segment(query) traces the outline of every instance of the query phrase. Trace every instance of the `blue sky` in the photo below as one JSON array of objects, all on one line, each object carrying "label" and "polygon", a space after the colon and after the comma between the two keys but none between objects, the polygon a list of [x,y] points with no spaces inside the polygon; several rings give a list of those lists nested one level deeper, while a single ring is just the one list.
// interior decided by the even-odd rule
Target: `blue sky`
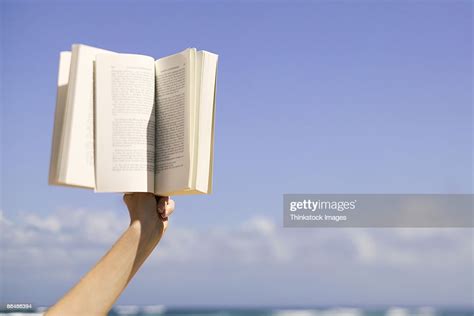
[{"label": "blue sky", "polygon": [[[82,43],[121,52],[146,54],[159,58],[192,46],[220,54],[217,91],[214,191],[212,196],[179,197],[167,240],[120,300],[126,303],[265,305],[356,304],[473,304],[472,230],[419,230],[412,232],[393,230],[285,230],[281,228],[281,200],[284,193],[473,193],[472,67],[473,9],[472,1],[242,1],[230,2],[204,1],[190,2],[98,1],[1,1],[2,157],[2,217],[13,234],[5,238],[4,299],[50,304],[89,268],[126,225],[125,210],[118,194],[97,194],[84,190],[47,186],[47,182],[59,51],[68,50],[73,43]],[[34,259],[37,252],[44,252],[58,264],[54,269]],[[153,281],[166,283],[165,289],[156,290]],[[227,250],[227,260],[215,252],[222,248]],[[279,278],[285,279],[286,289],[278,290]],[[87,223],[106,232],[83,229]],[[79,256],[77,261],[60,261],[69,256]],[[296,269],[294,263],[301,261],[306,270]],[[436,266],[442,258],[452,265]],[[68,211],[78,222],[68,223]],[[328,275],[328,266],[340,272]],[[61,234],[65,242],[53,241]],[[245,244],[254,250],[239,248]],[[314,271],[308,267],[323,265]],[[207,244],[191,239],[202,238]]]}]

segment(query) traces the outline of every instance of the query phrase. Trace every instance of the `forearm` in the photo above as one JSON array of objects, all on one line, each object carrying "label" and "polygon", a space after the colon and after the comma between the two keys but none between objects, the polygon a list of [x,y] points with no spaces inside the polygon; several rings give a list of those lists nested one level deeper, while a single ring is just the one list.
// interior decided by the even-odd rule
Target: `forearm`
[{"label": "forearm", "polygon": [[158,243],[164,231],[164,227],[163,222],[159,221],[151,224],[135,219],[105,256],[98,262],[92,270],[88,273],[61,299],[52,307],[48,311],[46,315],[50,316],[59,315],[106,315],[133,276]]}]

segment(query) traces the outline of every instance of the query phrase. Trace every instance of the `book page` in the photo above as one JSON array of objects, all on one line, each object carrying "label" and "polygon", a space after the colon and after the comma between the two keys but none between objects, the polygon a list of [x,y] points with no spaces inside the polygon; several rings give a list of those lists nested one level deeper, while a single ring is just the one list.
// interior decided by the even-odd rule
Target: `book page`
[{"label": "book page", "polygon": [[202,193],[210,193],[212,188],[213,143],[214,135],[215,89],[216,91],[216,78],[218,55],[205,51],[199,51],[198,56],[201,61],[200,94],[199,92],[198,131],[197,165],[196,184],[196,190]]},{"label": "book page", "polygon": [[190,185],[190,81],[189,67],[190,61],[190,50],[188,49],[181,53],[169,56],[156,61],[156,89],[157,93],[156,98],[156,136],[155,185],[155,194],[166,195],[170,192],[180,191],[188,189]]},{"label": "book page", "polygon": [[61,151],[60,146],[63,135],[63,128],[68,86],[71,57],[71,52],[61,52],[60,55],[57,88],[56,105],[54,122],[53,137],[51,149],[51,155],[49,175],[49,184],[61,184],[58,180],[60,166],[59,165],[62,161],[60,154]]},{"label": "book page", "polygon": [[94,61],[97,54],[102,53],[113,53],[109,51],[83,45],[75,44],[72,49],[71,65],[68,88],[63,133],[60,146],[61,152],[59,156],[61,159],[59,174],[59,181],[68,185],[95,188],[94,153],[93,116],[93,93],[94,85],[93,81],[94,71]]},{"label": "book page", "polygon": [[96,155],[96,192],[154,192],[155,156],[155,112],[154,103],[155,77],[154,58],[138,55],[116,54],[118,55],[98,55],[96,59]]}]

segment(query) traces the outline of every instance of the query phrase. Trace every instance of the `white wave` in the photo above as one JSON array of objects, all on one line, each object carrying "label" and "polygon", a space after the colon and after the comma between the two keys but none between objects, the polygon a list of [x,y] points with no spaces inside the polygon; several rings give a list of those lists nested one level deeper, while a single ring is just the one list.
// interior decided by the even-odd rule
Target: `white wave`
[{"label": "white wave", "polygon": [[391,307],[385,312],[385,316],[409,316],[410,314],[409,310],[405,308],[397,307]]},{"label": "white wave", "polygon": [[166,310],[165,306],[163,305],[150,305],[146,306],[143,306],[142,310],[147,314],[163,314]]},{"label": "white wave", "polygon": [[284,310],[277,310],[273,311],[272,316],[316,316],[318,315],[318,311],[316,310],[308,310],[300,309],[296,310],[286,309]]},{"label": "white wave", "polygon": [[364,314],[363,310],[356,308],[344,308],[340,307],[338,308],[333,308],[325,310],[322,310],[320,314],[322,316],[363,316]]},{"label": "white wave", "polygon": [[320,310],[312,309],[301,309],[289,310],[291,309],[275,310],[272,315],[283,316],[363,316],[364,314],[363,310],[356,308],[333,308],[329,309]]},{"label": "white wave", "polygon": [[112,309],[120,315],[133,315],[137,314],[140,310],[140,307],[135,305],[117,305]]},{"label": "white wave", "polygon": [[35,308],[35,312],[43,313],[47,311],[46,310],[50,307],[44,306],[40,306]]}]

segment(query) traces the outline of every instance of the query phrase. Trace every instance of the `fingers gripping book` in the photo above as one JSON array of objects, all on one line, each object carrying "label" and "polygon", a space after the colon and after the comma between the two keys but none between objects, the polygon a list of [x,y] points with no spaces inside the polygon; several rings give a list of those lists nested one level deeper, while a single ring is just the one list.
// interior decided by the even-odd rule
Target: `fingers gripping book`
[{"label": "fingers gripping book", "polygon": [[218,55],[190,48],[179,53],[156,60],[150,56],[117,53],[80,44],[72,45],[72,52],[60,52],[58,85],[49,179],[50,184],[89,188],[99,192],[148,192],[160,195],[207,194],[212,190],[214,122],[217,65]]}]

